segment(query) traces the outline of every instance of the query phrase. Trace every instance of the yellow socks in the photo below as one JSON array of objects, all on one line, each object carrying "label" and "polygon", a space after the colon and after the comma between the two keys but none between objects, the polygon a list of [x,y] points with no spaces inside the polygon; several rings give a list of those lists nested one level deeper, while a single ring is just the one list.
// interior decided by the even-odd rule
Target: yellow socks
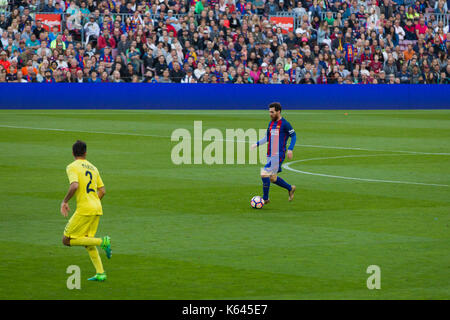
[{"label": "yellow socks", "polygon": [[100,246],[102,243],[102,239],[100,238],[80,237],[82,238],[70,239],[70,245],[73,246]]},{"label": "yellow socks", "polygon": [[[97,249],[96,246],[87,246],[87,248],[86,248],[89,254],[91,260],[96,270],[96,272],[97,274],[102,273],[104,273],[102,262]],[[94,238],[87,238],[90,239],[96,239]]]}]

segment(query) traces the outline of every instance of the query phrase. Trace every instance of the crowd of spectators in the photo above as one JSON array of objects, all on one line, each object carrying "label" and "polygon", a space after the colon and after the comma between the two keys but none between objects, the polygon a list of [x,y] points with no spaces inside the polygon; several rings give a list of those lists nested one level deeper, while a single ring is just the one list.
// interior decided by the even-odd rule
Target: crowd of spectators
[{"label": "crowd of spectators", "polygon": [[[0,82],[111,82],[280,84],[419,84],[450,84],[450,59],[449,0],[249,0],[80,0],[0,0]],[[269,18],[281,13],[295,15],[296,28],[289,31],[275,25]],[[52,25],[47,31],[40,19],[35,17],[36,12],[57,13],[62,15],[61,27]]]}]

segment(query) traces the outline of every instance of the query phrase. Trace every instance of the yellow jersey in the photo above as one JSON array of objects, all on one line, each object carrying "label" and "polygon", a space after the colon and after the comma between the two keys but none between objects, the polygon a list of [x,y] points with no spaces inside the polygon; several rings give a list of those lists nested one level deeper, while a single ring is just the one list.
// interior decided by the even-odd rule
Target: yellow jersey
[{"label": "yellow jersey", "polygon": [[67,166],[66,170],[69,181],[69,183],[78,182],[78,188],[75,194],[76,198],[77,208],[74,214],[85,215],[101,215],[103,214],[101,202],[97,193],[97,189],[103,187],[104,185],[97,168],[88,161],[84,159],[78,159]]}]

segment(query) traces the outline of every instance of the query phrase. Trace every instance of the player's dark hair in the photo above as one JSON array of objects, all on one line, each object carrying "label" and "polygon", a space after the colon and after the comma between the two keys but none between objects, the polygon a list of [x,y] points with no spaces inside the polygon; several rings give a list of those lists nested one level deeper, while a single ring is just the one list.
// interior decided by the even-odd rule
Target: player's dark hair
[{"label": "player's dark hair", "polygon": [[75,156],[76,157],[84,156],[85,152],[86,154],[87,147],[86,143],[80,140],[78,140],[73,144],[72,148],[74,157]]},{"label": "player's dark hair", "polygon": [[281,111],[282,109],[281,104],[278,102],[274,102],[269,105],[269,109],[271,108],[275,108],[275,111]]}]

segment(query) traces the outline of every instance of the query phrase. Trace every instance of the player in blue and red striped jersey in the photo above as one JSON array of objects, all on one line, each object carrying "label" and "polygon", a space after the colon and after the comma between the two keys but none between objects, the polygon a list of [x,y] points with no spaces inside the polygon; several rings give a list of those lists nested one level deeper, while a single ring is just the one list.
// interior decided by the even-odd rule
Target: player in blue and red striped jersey
[{"label": "player in blue and red striped jersey", "polygon": [[[269,190],[271,182],[288,190],[289,196],[289,201],[293,200],[296,185],[291,185],[278,176],[278,173],[282,171],[281,166],[286,157],[291,160],[293,156],[293,151],[296,141],[296,134],[290,123],[281,116],[281,105],[277,102],[269,104],[269,111],[271,119],[267,131],[266,136],[255,144],[251,145],[253,149],[263,144],[268,143],[267,154],[267,163],[265,167],[261,169],[261,176],[263,183],[263,200],[266,205],[269,201]],[[291,138],[289,146],[286,150],[286,147],[288,138]]]}]

